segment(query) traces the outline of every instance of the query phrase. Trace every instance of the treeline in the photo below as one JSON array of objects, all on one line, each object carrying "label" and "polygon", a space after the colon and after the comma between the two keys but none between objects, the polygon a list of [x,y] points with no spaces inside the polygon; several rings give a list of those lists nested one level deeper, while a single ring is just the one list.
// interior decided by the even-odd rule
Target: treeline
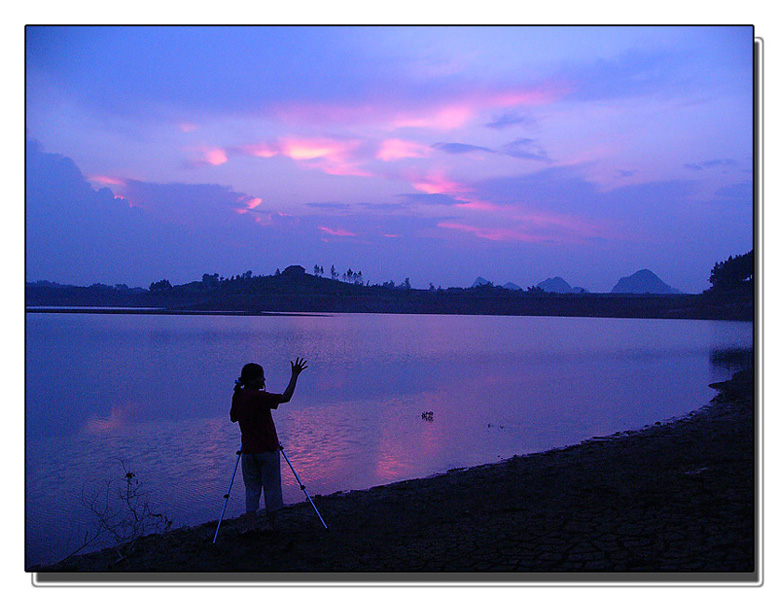
[{"label": "treeline", "polygon": [[443,288],[413,289],[408,278],[398,285],[392,281],[379,284],[364,282],[362,272],[351,268],[340,275],[332,265],[327,276],[324,267],[316,265],[312,276],[297,264],[271,275],[254,275],[252,271],[227,277],[214,273],[207,273],[199,280],[175,286],[165,279],[154,282],[147,289],[97,284],[87,287],[66,286],[48,282],[31,283],[26,286],[27,306],[132,307],[154,307],[178,312],[187,311],[260,313],[265,312],[361,312],[518,315],[551,316],[584,316],[753,320],[754,257],[752,252],[715,263],[710,275],[711,288],[698,295],[665,295],[563,294],[547,293],[536,287],[520,290],[486,284],[468,288]]},{"label": "treeline", "polygon": [[754,286],[754,253],[753,250],[743,255],[731,256],[725,261],[715,263],[710,275],[709,280],[711,287],[707,292],[718,293],[729,293],[733,292],[744,293],[749,293],[753,292]]}]

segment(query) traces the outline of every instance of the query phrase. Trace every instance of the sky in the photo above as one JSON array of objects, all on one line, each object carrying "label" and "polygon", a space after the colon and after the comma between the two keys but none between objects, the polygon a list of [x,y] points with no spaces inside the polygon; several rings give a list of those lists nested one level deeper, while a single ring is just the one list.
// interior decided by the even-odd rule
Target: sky
[{"label": "sky", "polygon": [[416,288],[470,286],[479,275],[499,285],[511,282],[525,288],[555,276],[593,292],[609,292],[619,279],[646,267],[679,291],[696,293],[705,290],[713,263],[753,249],[753,29],[748,26],[475,27],[421,26],[276,27],[28,26],[25,34],[26,228],[26,278],[81,285],[104,283],[146,287],[163,278],[175,284],[199,280],[204,273],[266,275],[293,264],[360,271],[368,283],[409,280]]}]

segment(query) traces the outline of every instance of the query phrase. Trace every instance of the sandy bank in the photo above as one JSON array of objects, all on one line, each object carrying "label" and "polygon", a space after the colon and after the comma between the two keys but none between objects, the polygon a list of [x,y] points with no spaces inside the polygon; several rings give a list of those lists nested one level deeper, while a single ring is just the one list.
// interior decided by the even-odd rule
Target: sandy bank
[{"label": "sandy bank", "polygon": [[38,580],[62,581],[82,574],[108,581],[136,579],[158,580],[161,571],[166,579],[270,581],[532,581],[549,579],[577,581],[612,579],[631,581],[637,572],[662,581],[756,581],[756,508],[753,374],[741,374],[716,388],[720,394],[707,406],[680,420],[573,446],[419,480],[406,481],[362,491],[315,497],[316,504],[330,529],[324,529],[307,501],[284,509],[279,531],[248,530],[239,519],[224,520],[216,545],[212,544],[216,522],[142,538],[129,557],[119,561],[112,550],[78,556],[39,571]]}]

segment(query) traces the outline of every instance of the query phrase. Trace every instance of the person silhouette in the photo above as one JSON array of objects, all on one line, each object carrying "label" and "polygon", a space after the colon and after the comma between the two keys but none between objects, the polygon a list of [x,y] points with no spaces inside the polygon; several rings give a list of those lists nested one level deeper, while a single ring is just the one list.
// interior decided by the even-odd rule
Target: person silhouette
[{"label": "person silhouette", "polygon": [[239,423],[241,434],[241,468],[245,489],[245,513],[243,517],[252,525],[255,521],[261,495],[264,488],[265,509],[270,529],[276,529],[278,512],[283,506],[280,466],[280,445],[271,412],[283,403],[288,403],[293,396],[300,373],[307,368],[307,362],[301,358],[296,358],[291,364],[291,379],[283,394],[268,393],[265,389],[265,379],[263,367],[254,363],[248,363],[242,369],[240,377],[235,383],[230,412],[230,421]]}]

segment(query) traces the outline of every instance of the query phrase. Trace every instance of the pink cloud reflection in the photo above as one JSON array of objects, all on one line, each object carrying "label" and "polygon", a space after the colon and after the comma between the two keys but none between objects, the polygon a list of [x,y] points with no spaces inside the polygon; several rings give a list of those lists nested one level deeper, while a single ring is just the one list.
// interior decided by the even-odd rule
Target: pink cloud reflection
[{"label": "pink cloud reflection", "polygon": [[135,408],[130,405],[125,406],[116,406],[112,407],[110,415],[106,417],[93,416],[88,419],[84,426],[84,431],[89,434],[97,434],[108,433],[126,426],[130,421],[133,415]]}]

